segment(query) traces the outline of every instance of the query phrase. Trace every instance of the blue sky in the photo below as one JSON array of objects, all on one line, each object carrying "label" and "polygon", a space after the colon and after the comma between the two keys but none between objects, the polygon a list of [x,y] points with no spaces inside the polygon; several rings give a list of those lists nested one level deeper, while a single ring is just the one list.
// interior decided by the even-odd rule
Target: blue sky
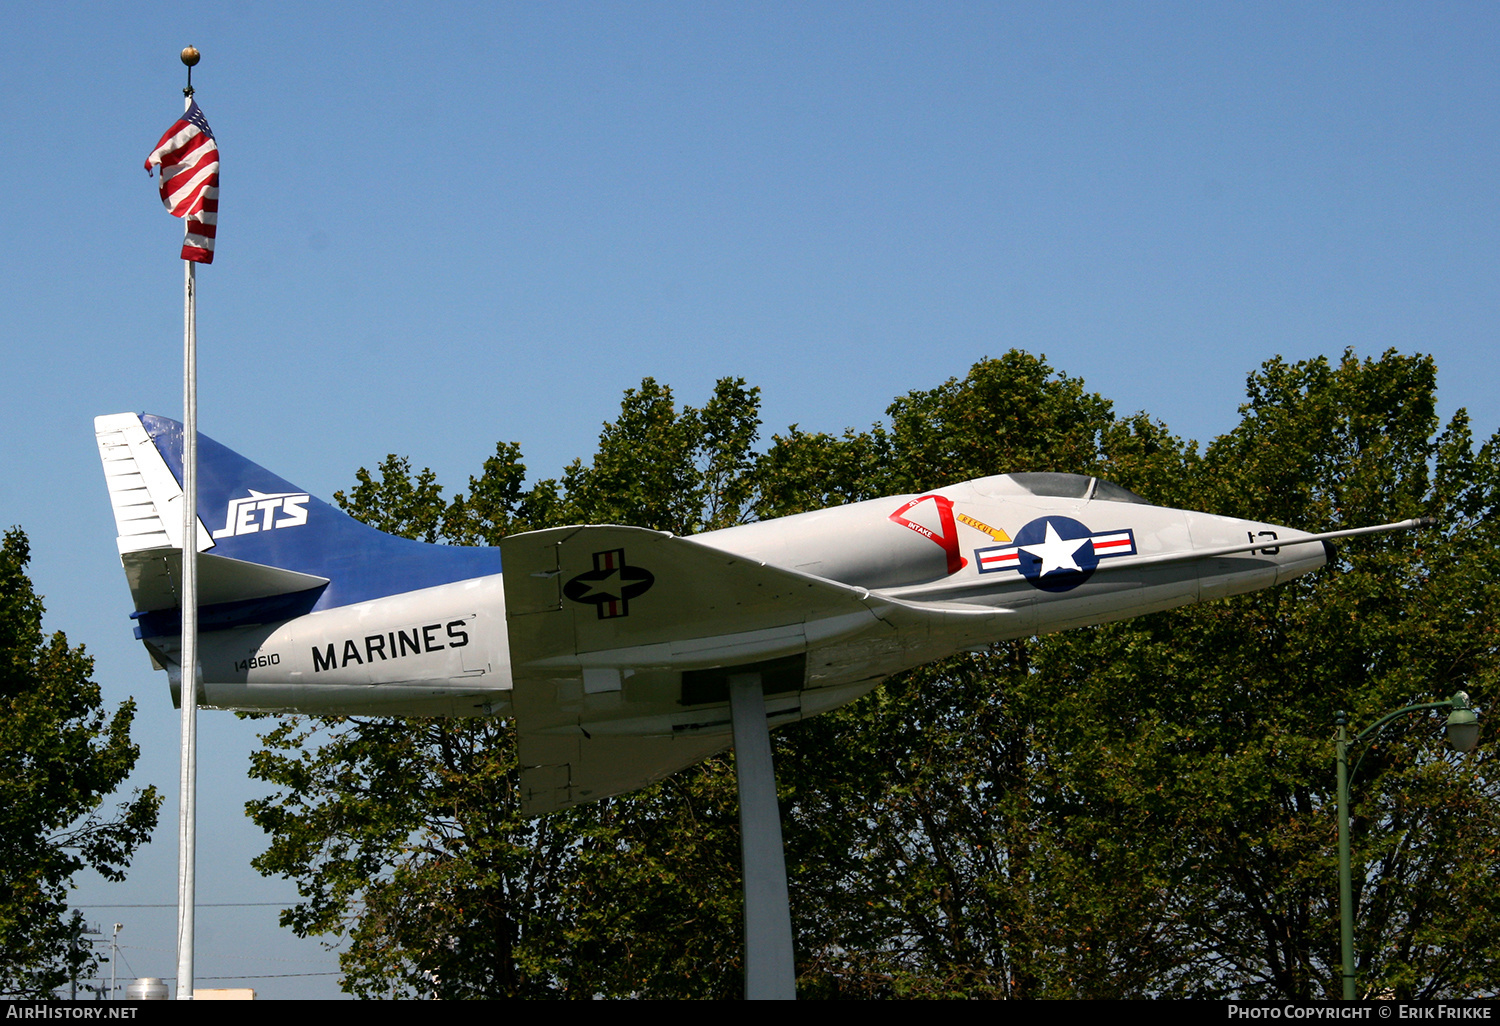
[{"label": "blue sky", "polygon": [[[696,404],[723,375],[762,387],[766,431],[868,426],[897,393],[931,387],[1012,346],[1039,352],[1129,413],[1142,409],[1201,442],[1234,425],[1246,376],[1267,358],[1419,350],[1438,358],[1443,414],[1467,406],[1482,438],[1500,425],[1494,352],[1500,213],[1500,8],[1488,4],[522,3],[519,4],[54,4],[13,9],[0,42],[0,135],[16,177],[0,207],[0,332],[6,364],[0,394],[19,431],[6,446],[0,523],[27,529],[50,627],[89,647],[108,701],[138,698],[139,777],[171,795],[157,839],[122,886],[85,880],[79,903],[171,903],[174,894],[177,725],[164,684],[133,639],[92,432],[94,415],[132,410],[181,416],[181,225],[164,212],[140,163],[181,107],[182,45],[204,52],[194,83],[224,155],[217,261],[199,274],[202,430],[325,498],[392,451],[461,484],[501,439],[518,441],[538,477],[585,456],[625,390],[650,374]],[[255,725],[203,714],[201,902],[290,901],[294,888],[247,868],[264,841],[241,814]],[[202,910],[198,977],[247,975],[265,996],[335,996],[334,969],[334,956],[275,927],[275,906]],[[91,920],[120,923],[132,976],[173,974],[172,909],[90,907]]]}]

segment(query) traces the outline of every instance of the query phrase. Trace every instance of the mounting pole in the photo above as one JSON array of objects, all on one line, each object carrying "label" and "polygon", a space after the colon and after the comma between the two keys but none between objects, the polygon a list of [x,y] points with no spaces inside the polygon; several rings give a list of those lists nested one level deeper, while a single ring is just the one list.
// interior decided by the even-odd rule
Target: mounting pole
[{"label": "mounting pole", "polygon": [[[196,760],[197,664],[197,480],[196,307],[195,260],[184,260],[184,380],[183,501],[180,696],[181,716],[177,1000],[192,1000],[194,989],[196,817]],[[190,45],[179,56],[188,69],[188,84],[184,91],[184,110],[192,103],[191,69],[201,59],[198,51]],[[185,220],[184,230],[187,234],[191,223]]]},{"label": "mounting pole", "polygon": [[786,867],[762,679],[760,672],[731,675],[728,679],[740,813],[744,897],[745,993],[746,1000],[795,1000],[795,972]]}]

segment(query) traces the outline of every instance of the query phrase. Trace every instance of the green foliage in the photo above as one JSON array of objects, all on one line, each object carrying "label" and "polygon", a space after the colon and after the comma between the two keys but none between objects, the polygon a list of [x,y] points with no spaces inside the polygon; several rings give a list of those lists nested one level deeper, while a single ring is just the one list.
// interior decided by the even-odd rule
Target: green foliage
[{"label": "green foliage", "polygon": [[[444,513],[442,533],[450,543],[462,545],[497,545],[506,534],[527,530],[532,523],[545,523],[549,517],[547,510],[555,501],[555,494],[548,492],[523,492],[526,472],[518,444],[497,443],[496,454],[485,461],[481,477],[470,477],[468,493],[457,495]],[[361,520],[376,515],[375,502],[347,501],[336,495],[337,501]]]},{"label": "green foliage", "polygon": [[122,880],[135,849],[150,838],[160,801],[153,787],[139,792],[105,819],[101,802],[129,776],[139,752],[128,736],[135,705],[128,700],[106,719],[98,685],[90,678],[94,664],[81,647],[71,648],[63,634],[42,635],[43,604],[25,573],[30,555],[26,535],[18,528],[6,532],[0,554],[0,996],[44,998],[72,976],[87,975],[95,961],[88,946],[74,943],[84,926],[79,913],[68,914],[67,898],[73,875],[89,867],[111,880]]},{"label": "green foliage", "polygon": [[[1250,377],[1240,425],[1201,451],[1143,413],[1119,419],[1108,401],[1036,357],[1013,350],[935,388],[897,398],[885,424],[836,436],[788,429],[757,454],[758,392],[726,378],[701,409],[676,406],[670,390],[649,379],[625,395],[619,419],[605,426],[596,456],[528,489],[518,450],[506,444],[447,506],[433,478],[392,457],[341,501],[361,519],[439,541],[494,544],[506,532],[572,522],[620,522],[686,533],[1019,469],[1095,473],[1163,504],[1321,530],[1427,515],[1440,518],[1438,531],[1348,540],[1333,566],[1266,592],[1002,646],[903,673],[863,700],[774,735],[802,994],[829,997],[1331,997],[1338,991],[1331,722],[1340,708],[1361,726],[1388,709],[1468,689],[1482,709],[1494,696],[1500,644],[1495,566],[1500,440],[1475,446],[1463,413],[1438,431],[1433,362],[1419,355],[1269,363]],[[272,839],[258,867],[296,879],[305,901],[285,917],[301,934],[345,935],[346,987],[365,994],[731,997],[741,988],[736,802],[731,758],[717,758],[640,792],[529,822],[515,814],[513,739],[506,725],[484,722],[290,721],[268,735],[254,772],[283,790],[250,810]],[[1483,992],[1500,949],[1500,893],[1487,872],[1500,846],[1500,793],[1486,757],[1494,743],[1461,761],[1433,744],[1433,721],[1414,720],[1369,750],[1354,786],[1361,980],[1367,993],[1429,998]]]},{"label": "green foliage", "polygon": [[1112,405],[1101,396],[1085,392],[1082,381],[1054,373],[1043,359],[1013,350],[1001,358],[978,362],[961,382],[954,378],[930,392],[912,392],[894,402],[887,411],[892,421],[891,470],[882,487],[885,491],[916,492],[978,477],[1036,467],[1062,472],[1090,473],[1102,456],[1102,438],[1113,424]]},{"label": "green foliage", "polygon": [[684,535],[746,522],[753,513],[753,448],[759,432],[759,392],[738,379],[722,379],[704,408],[685,407],[678,413],[670,389],[647,377],[639,390],[626,390],[619,420],[605,425],[593,463],[587,466],[577,459],[566,469],[562,484],[563,501],[553,514],[556,523],[611,523],[649,527]]},{"label": "green foliage", "polygon": [[442,487],[436,483],[435,473],[425,467],[413,482],[409,459],[391,453],[379,466],[381,477],[378,483],[363,466],[356,473],[357,486],[348,493],[336,491],[333,498],[340,506],[381,531],[430,543],[437,541],[446,510],[441,499]]},{"label": "green foliage", "polygon": [[286,720],[264,737],[265,748],[254,757],[251,774],[276,783],[298,796],[297,802],[252,802],[256,821],[275,837],[272,845],[255,863],[263,872],[298,876],[316,868],[315,878],[299,881],[305,902],[282,917],[299,935],[347,934],[349,943],[341,958],[347,989],[362,997],[433,993],[446,998],[494,996],[527,997],[548,993],[552,984],[545,952],[561,942],[559,895],[550,887],[575,840],[545,820],[526,821],[518,817],[513,738],[507,725],[493,720]]}]

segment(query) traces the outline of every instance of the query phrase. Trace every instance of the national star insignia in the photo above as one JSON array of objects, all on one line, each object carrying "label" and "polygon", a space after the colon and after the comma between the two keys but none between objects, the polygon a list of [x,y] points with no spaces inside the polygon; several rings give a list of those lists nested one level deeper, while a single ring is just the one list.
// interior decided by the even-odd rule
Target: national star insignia
[{"label": "national star insignia", "polygon": [[1018,546],[1023,550],[1035,556],[1042,561],[1037,577],[1042,577],[1054,571],[1064,571],[1083,572],[1081,568],[1074,559],[1074,554],[1091,538],[1062,539],[1049,519],[1045,526],[1045,541],[1039,544]]}]

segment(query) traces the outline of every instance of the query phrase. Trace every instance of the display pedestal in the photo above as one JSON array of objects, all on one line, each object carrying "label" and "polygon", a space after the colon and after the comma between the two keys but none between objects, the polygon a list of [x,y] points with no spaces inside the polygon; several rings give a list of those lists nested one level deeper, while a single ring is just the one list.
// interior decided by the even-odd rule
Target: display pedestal
[{"label": "display pedestal", "polygon": [[765,701],[760,673],[731,675],[729,684],[741,826],[745,940],[745,999],[752,1000],[795,999],[795,972],[785,860]]}]

